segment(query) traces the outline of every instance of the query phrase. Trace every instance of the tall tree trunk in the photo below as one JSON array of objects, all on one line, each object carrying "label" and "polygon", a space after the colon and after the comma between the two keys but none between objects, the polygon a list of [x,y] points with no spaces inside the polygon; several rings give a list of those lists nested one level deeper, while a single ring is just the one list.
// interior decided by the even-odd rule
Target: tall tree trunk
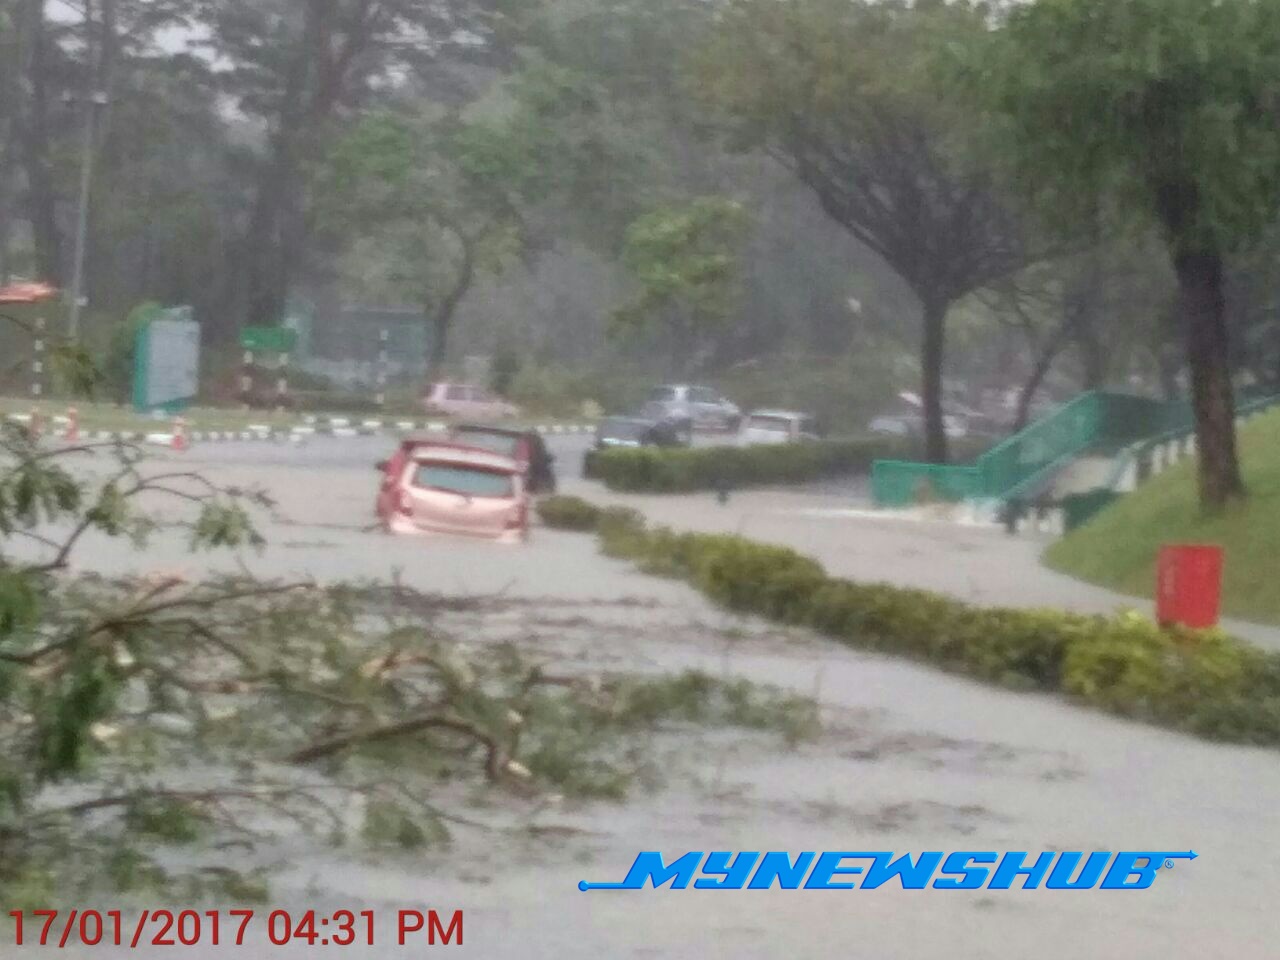
[{"label": "tall tree trunk", "polygon": [[241,272],[243,288],[239,312],[242,323],[275,324],[282,319],[293,275],[305,259],[308,232],[303,221],[302,166],[306,157],[317,149],[315,141],[345,93],[355,65],[372,40],[381,5],[372,0],[361,0],[345,12],[332,0],[312,0],[301,7],[302,29],[286,69],[277,129],[271,140],[271,155],[259,176],[254,210],[245,240]]},{"label": "tall tree trunk", "polygon": [[1099,390],[1106,386],[1108,378],[1108,353],[1100,330],[1097,316],[1078,313],[1076,321],[1073,325],[1071,339],[1081,365],[1082,387],[1086,390]]},{"label": "tall tree trunk", "polygon": [[1030,419],[1031,405],[1045,378],[1052,367],[1054,361],[1058,354],[1061,340],[1055,337],[1054,341],[1039,353],[1031,374],[1020,390],[1013,432],[1017,433],[1026,427]]},{"label": "tall tree trunk", "polygon": [[1186,321],[1188,358],[1198,449],[1200,503],[1205,510],[1214,511],[1245,495],[1236,443],[1234,394],[1231,379],[1223,286],[1222,255],[1215,250],[1177,253],[1173,262],[1178,281],[1180,305]]},{"label": "tall tree trunk", "polygon": [[46,55],[48,40],[44,11],[45,0],[24,0],[22,25],[19,31],[23,40],[24,72],[28,94],[20,114],[23,159],[27,182],[27,210],[32,232],[38,278],[57,285],[62,279],[61,239],[57,227],[56,210],[57,200],[50,156],[48,121],[48,87]]},{"label": "tall tree trunk", "polygon": [[1198,476],[1201,508],[1208,512],[1218,511],[1245,494],[1236,445],[1234,396],[1229,355],[1229,338],[1226,322],[1224,269],[1221,251],[1211,242],[1205,242],[1200,196],[1194,181],[1167,181],[1156,185],[1157,210],[1165,228],[1166,237],[1178,284],[1178,305],[1186,334],[1192,398],[1198,448]]},{"label": "tall tree trunk", "polygon": [[[241,250],[241,267],[239,283],[241,288],[240,325],[275,325],[282,320],[287,286],[287,271],[281,261],[290,254],[285,251],[282,234],[286,208],[294,196],[289,183],[295,172],[293,140],[294,132],[290,130],[278,134],[272,147],[272,154],[260,177],[253,209]],[[214,329],[214,339],[224,340],[234,336],[234,329]]]},{"label": "tall tree trunk", "polygon": [[456,312],[461,302],[474,284],[476,272],[477,238],[469,235],[452,222],[444,224],[452,232],[458,245],[460,259],[453,283],[448,292],[430,313],[434,343],[429,343],[426,364],[428,382],[435,382],[445,359],[449,337]]},{"label": "tall tree trunk", "polygon": [[943,403],[943,371],[945,347],[945,319],[950,304],[940,298],[925,298],[923,311],[922,374],[922,396],[927,460],[932,463],[945,464],[949,458]]},{"label": "tall tree trunk", "polygon": [[448,346],[449,335],[451,330],[452,315],[438,310],[431,316],[429,323],[427,353],[425,359],[426,379],[428,383],[433,383],[440,379]]}]

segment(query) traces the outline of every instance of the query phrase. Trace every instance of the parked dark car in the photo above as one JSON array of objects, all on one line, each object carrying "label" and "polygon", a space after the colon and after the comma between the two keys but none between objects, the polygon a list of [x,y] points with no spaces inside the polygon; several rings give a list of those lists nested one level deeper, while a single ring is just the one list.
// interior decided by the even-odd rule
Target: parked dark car
[{"label": "parked dark car", "polygon": [[741,422],[741,411],[738,406],[722,396],[714,388],[685,384],[659,386],[651,391],[644,407],[645,415],[658,419],[672,421],[681,425],[687,436],[696,431],[737,432]]},{"label": "parked dark car", "polygon": [[682,444],[682,436],[676,423],[671,420],[616,416],[606,418],[597,425],[595,436],[595,447],[599,449],[618,446],[676,446]]},{"label": "parked dark car", "polygon": [[555,457],[548,451],[543,438],[537,431],[524,427],[508,427],[486,424],[459,424],[452,427],[448,435],[455,442],[512,458],[524,467],[526,491],[534,495],[554,493],[556,489],[556,479],[553,468]]},{"label": "parked dark car", "polygon": [[583,474],[588,477],[593,476],[592,463],[594,456],[604,450],[620,448],[632,448],[649,446],[670,447],[687,445],[689,433],[677,420],[629,416],[612,416],[600,421],[596,428],[594,448],[585,454]]}]

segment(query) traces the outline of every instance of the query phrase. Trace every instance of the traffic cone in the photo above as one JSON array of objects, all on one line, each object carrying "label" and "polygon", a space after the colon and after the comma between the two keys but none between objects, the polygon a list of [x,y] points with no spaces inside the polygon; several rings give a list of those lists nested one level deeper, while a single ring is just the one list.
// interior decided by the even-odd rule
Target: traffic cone
[{"label": "traffic cone", "polygon": [[185,419],[181,417],[177,417],[174,421],[171,445],[172,449],[179,451],[186,451],[188,448],[188,441],[186,431],[186,423]]},{"label": "traffic cone", "polygon": [[67,412],[67,424],[63,439],[69,442],[78,442],[80,438],[80,433],[78,421],[78,410],[74,407],[70,407]]}]

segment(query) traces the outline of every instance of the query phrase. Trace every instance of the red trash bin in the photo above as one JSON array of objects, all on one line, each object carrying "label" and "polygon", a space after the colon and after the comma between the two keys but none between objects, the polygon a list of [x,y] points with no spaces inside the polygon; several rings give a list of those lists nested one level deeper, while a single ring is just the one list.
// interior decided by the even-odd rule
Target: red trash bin
[{"label": "red trash bin", "polygon": [[1158,557],[1157,584],[1157,620],[1162,626],[1179,625],[1199,629],[1214,627],[1218,622],[1220,607],[1223,552],[1222,547],[1207,545],[1168,545],[1161,548]]}]

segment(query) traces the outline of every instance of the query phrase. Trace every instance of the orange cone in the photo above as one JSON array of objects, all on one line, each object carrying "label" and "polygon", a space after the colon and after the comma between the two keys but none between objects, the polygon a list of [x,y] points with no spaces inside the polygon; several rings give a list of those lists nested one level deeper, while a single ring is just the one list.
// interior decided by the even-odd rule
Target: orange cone
[{"label": "orange cone", "polygon": [[172,435],[171,448],[177,451],[186,451],[188,448],[188,441],[186,431],[186,423],[185,419],[181,417],[177,417],[174,422]]},{"label": "orange cone", "polygon": [[69,442],[78,442],[80,438],[80,433],[78,421],[78,410],[74,407],[70,407],[67,412],[67,425],[64,435],[64,439]]}]

